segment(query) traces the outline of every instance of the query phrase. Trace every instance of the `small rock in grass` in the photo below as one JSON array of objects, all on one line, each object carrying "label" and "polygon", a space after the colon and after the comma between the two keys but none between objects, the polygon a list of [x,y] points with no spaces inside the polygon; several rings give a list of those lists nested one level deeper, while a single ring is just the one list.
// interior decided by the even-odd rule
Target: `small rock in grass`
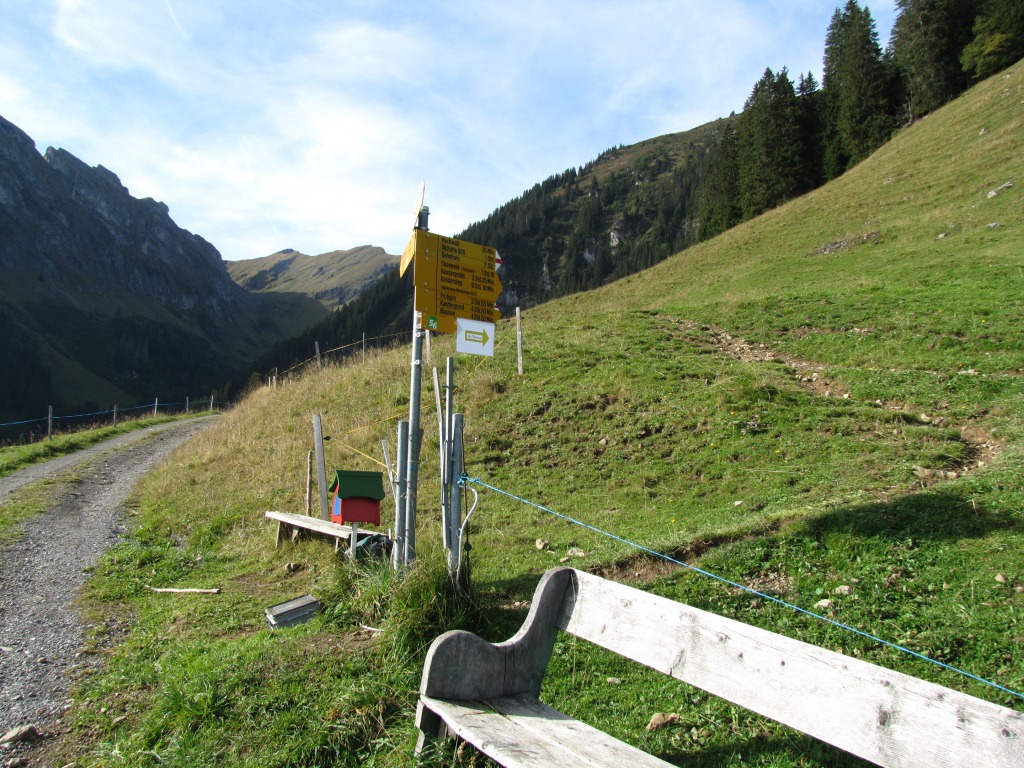
[{"label": "small rock in grass", "polygon": [[677,724],[680,719],[679,715],[675,713],[656,713],[651,719],[646,729],[649,732],[653,732],[665,727]]},{"label": "small rock in grass", "polygon": [[540,551],[546,550],[549,545],[549,541],[539,538],[535,542],[536,549]]},{"label": "small rock in grass", "polygon": [[609,684],[617,685],[620,685],[622,681],[618,678],[614,677],[610,677],[606,679]]},{"label": "small rock in grass", "polygon": [[0,739],[0,744],[12,744],[29,741],[33,741],[39,738],[40,734],[37,728],[33,725],[27,725],[12,729],[5,733]]},{"label": "small rock in grass", "polygon": [[832,600],[826,598],[819,601],[815,603],[814,607],[820,609],[826,609],[831,608],[833,604]]},{"label": "small rock in grass", "polygon": [[834,590],[834,594],[841,595],[849,595],[851,592],[851,587],[848,585],[840,585]]},{"label": "small rock in grass", "polygon": [[1002,573],[998,573],[995,577],[995,579],[998,583],[1003,584],[1006,582],[1006,578]]},{"label": "small rock in grass", "polygon": [[581,549],[577,547],[571,547],[567,552],[567,557],[586,557],[586,553]]}]

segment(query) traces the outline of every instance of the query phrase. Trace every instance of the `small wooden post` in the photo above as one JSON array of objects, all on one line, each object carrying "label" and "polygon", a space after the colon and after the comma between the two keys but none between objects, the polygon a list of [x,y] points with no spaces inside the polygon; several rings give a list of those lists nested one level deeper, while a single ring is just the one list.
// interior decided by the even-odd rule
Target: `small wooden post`
[{"label": "small wooden post", "polygon": [[362,362],[365,366],[366,358],[366,334],[364,331],[362,334]]},{"label": "small wooden post", "polygon": [[118,405],[114,404],[113,409],[113,414],[112,425],[116,427],[117,421],[117,406]]},{"label": "small wooden post", "polygon": [[307,456],[306,488],[305,499],[305,515],[311,515],[312,509],[312,480],[313,458],[313,451],[308,451]]},{"label": "small wooden post", "polygon": [[47,440],[50,440],[52,437],[53,421],[53,407],[51,404],[48,408],[48,415],[47,420],[48,424],[47,429]]},{"label": "small wooden post", "polygon": [[316,457],[318,476],[318,484],[321,518],[325,520],[330,520],[330,513],[328,497],[323,439],[322,423],[320,414],[315,414],[313,418],[314,438],[314,448],[316,452]]},{"label": "small wooden post", "polygon": [[517,305],[516,310],[516,325],[517,341],[518,363],[518,375],[521,376],[524,374],[523,344],[523,339],[521,319],[521,309]]},{"label": "small wooden post", "polygon": [[209,410],[212,412],[214,409],[214,396],[211,392],[209,403]]},{"label": "small wooden post", "polygon": [[153,410],[153,417],[156,417],[158,414],[158,410],[159,400],[158,396],[155,400]]},{"label": "small wooden post", "polygon": [[188,414],[190,413],[190,401],[188,396],[186,396],[185,403],[185,413]]},{"label": "small wooden post", "polygon": [[322,369],[322,361],[319,341],[315,341],[315,351],[318,369]]},{"label": "small wooden post", "polygon": [[357,541],[359,524],[354,521],[349,523],[351,532],[350,536],[349,553],[350,562],[354,566],[357,561]]}]

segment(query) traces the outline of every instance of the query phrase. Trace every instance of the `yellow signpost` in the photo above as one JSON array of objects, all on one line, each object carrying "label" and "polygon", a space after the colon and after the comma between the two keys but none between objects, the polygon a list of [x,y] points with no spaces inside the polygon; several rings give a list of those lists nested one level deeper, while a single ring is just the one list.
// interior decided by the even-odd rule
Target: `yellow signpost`
[{"label": "yellow signpost", "polygon": [[422,328],[444,333],[457,333],[457,318],[493,323],[502,316],[494,305],[503,287],[495,269],[496,250],[489,247],[445,237],[422,230],[415,230],[402,256],[399,274],[403,274],[411,262],[414,266],[415,308],[420,314]]}]

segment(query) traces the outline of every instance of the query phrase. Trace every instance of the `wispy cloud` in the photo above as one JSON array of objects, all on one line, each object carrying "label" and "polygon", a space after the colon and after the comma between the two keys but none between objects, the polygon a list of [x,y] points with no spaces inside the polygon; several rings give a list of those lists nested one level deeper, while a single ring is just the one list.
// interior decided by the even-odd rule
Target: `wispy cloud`
[{"label": "wispy cloud", "polygon": [[[259,0],[239,5],[192,0],[140,3],[133,0],[58,0],[50,6],[31,0],[8,0],[14,22],[0,29],[0,112],[44,146],[60,145],[90,164],[102,164],[119,174],[133,194],[165,200],[177,223],[209,239],[228,258],[250,258],[287,246],[314,253],[372,242],[398,253],[407,240],[410,208],[424,178],[433,229],[453,234],[552,173],[586,162],[610,146],[683,130],[739,109],[765,66],[819,74],[825,32],[834,7],[811,0],[721,0],[713,5],[692,0],[643,0],[639,2],[522,0],[516,4],[443,0],[413,5],[391,1]],[[885,40],[894,12],[891,2],[876,19]]]}]

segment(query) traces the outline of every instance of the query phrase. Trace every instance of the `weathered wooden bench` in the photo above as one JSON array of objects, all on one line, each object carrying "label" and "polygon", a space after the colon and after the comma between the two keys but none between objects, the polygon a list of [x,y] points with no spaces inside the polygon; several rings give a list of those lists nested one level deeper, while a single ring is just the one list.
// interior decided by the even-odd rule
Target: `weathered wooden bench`
[{"label": "weathered wooden bench", "polygon": [[[351,535],[351,527],[307,515],[276,511],[265,511],[266,519],[274,520],[278,522],[275,544],[278,548],[286,537],[294,541],[302,529],[335,538],[335,551],[339,550],[341,538],[349,542]],[[376,535],[373,531],[357,531],[357,537]]]},{"label": "weathered wooden bench", "polygon": [[469,742],[492,759],[508,767],[666,766],[665,762],[551,708],[539,700],[541,682],[560,629],[887,768],[925,768],[975,766],[1006,768],[1024,766],[1024,714],[950,689],[569,568],[555,568],[542,577],[523,628],[508,641],[493,645],[470,633],[455,630],[436,638],[429,650],[422,677],[417,716],[420,733],[417,754],[435,740],[452,735]]}]

